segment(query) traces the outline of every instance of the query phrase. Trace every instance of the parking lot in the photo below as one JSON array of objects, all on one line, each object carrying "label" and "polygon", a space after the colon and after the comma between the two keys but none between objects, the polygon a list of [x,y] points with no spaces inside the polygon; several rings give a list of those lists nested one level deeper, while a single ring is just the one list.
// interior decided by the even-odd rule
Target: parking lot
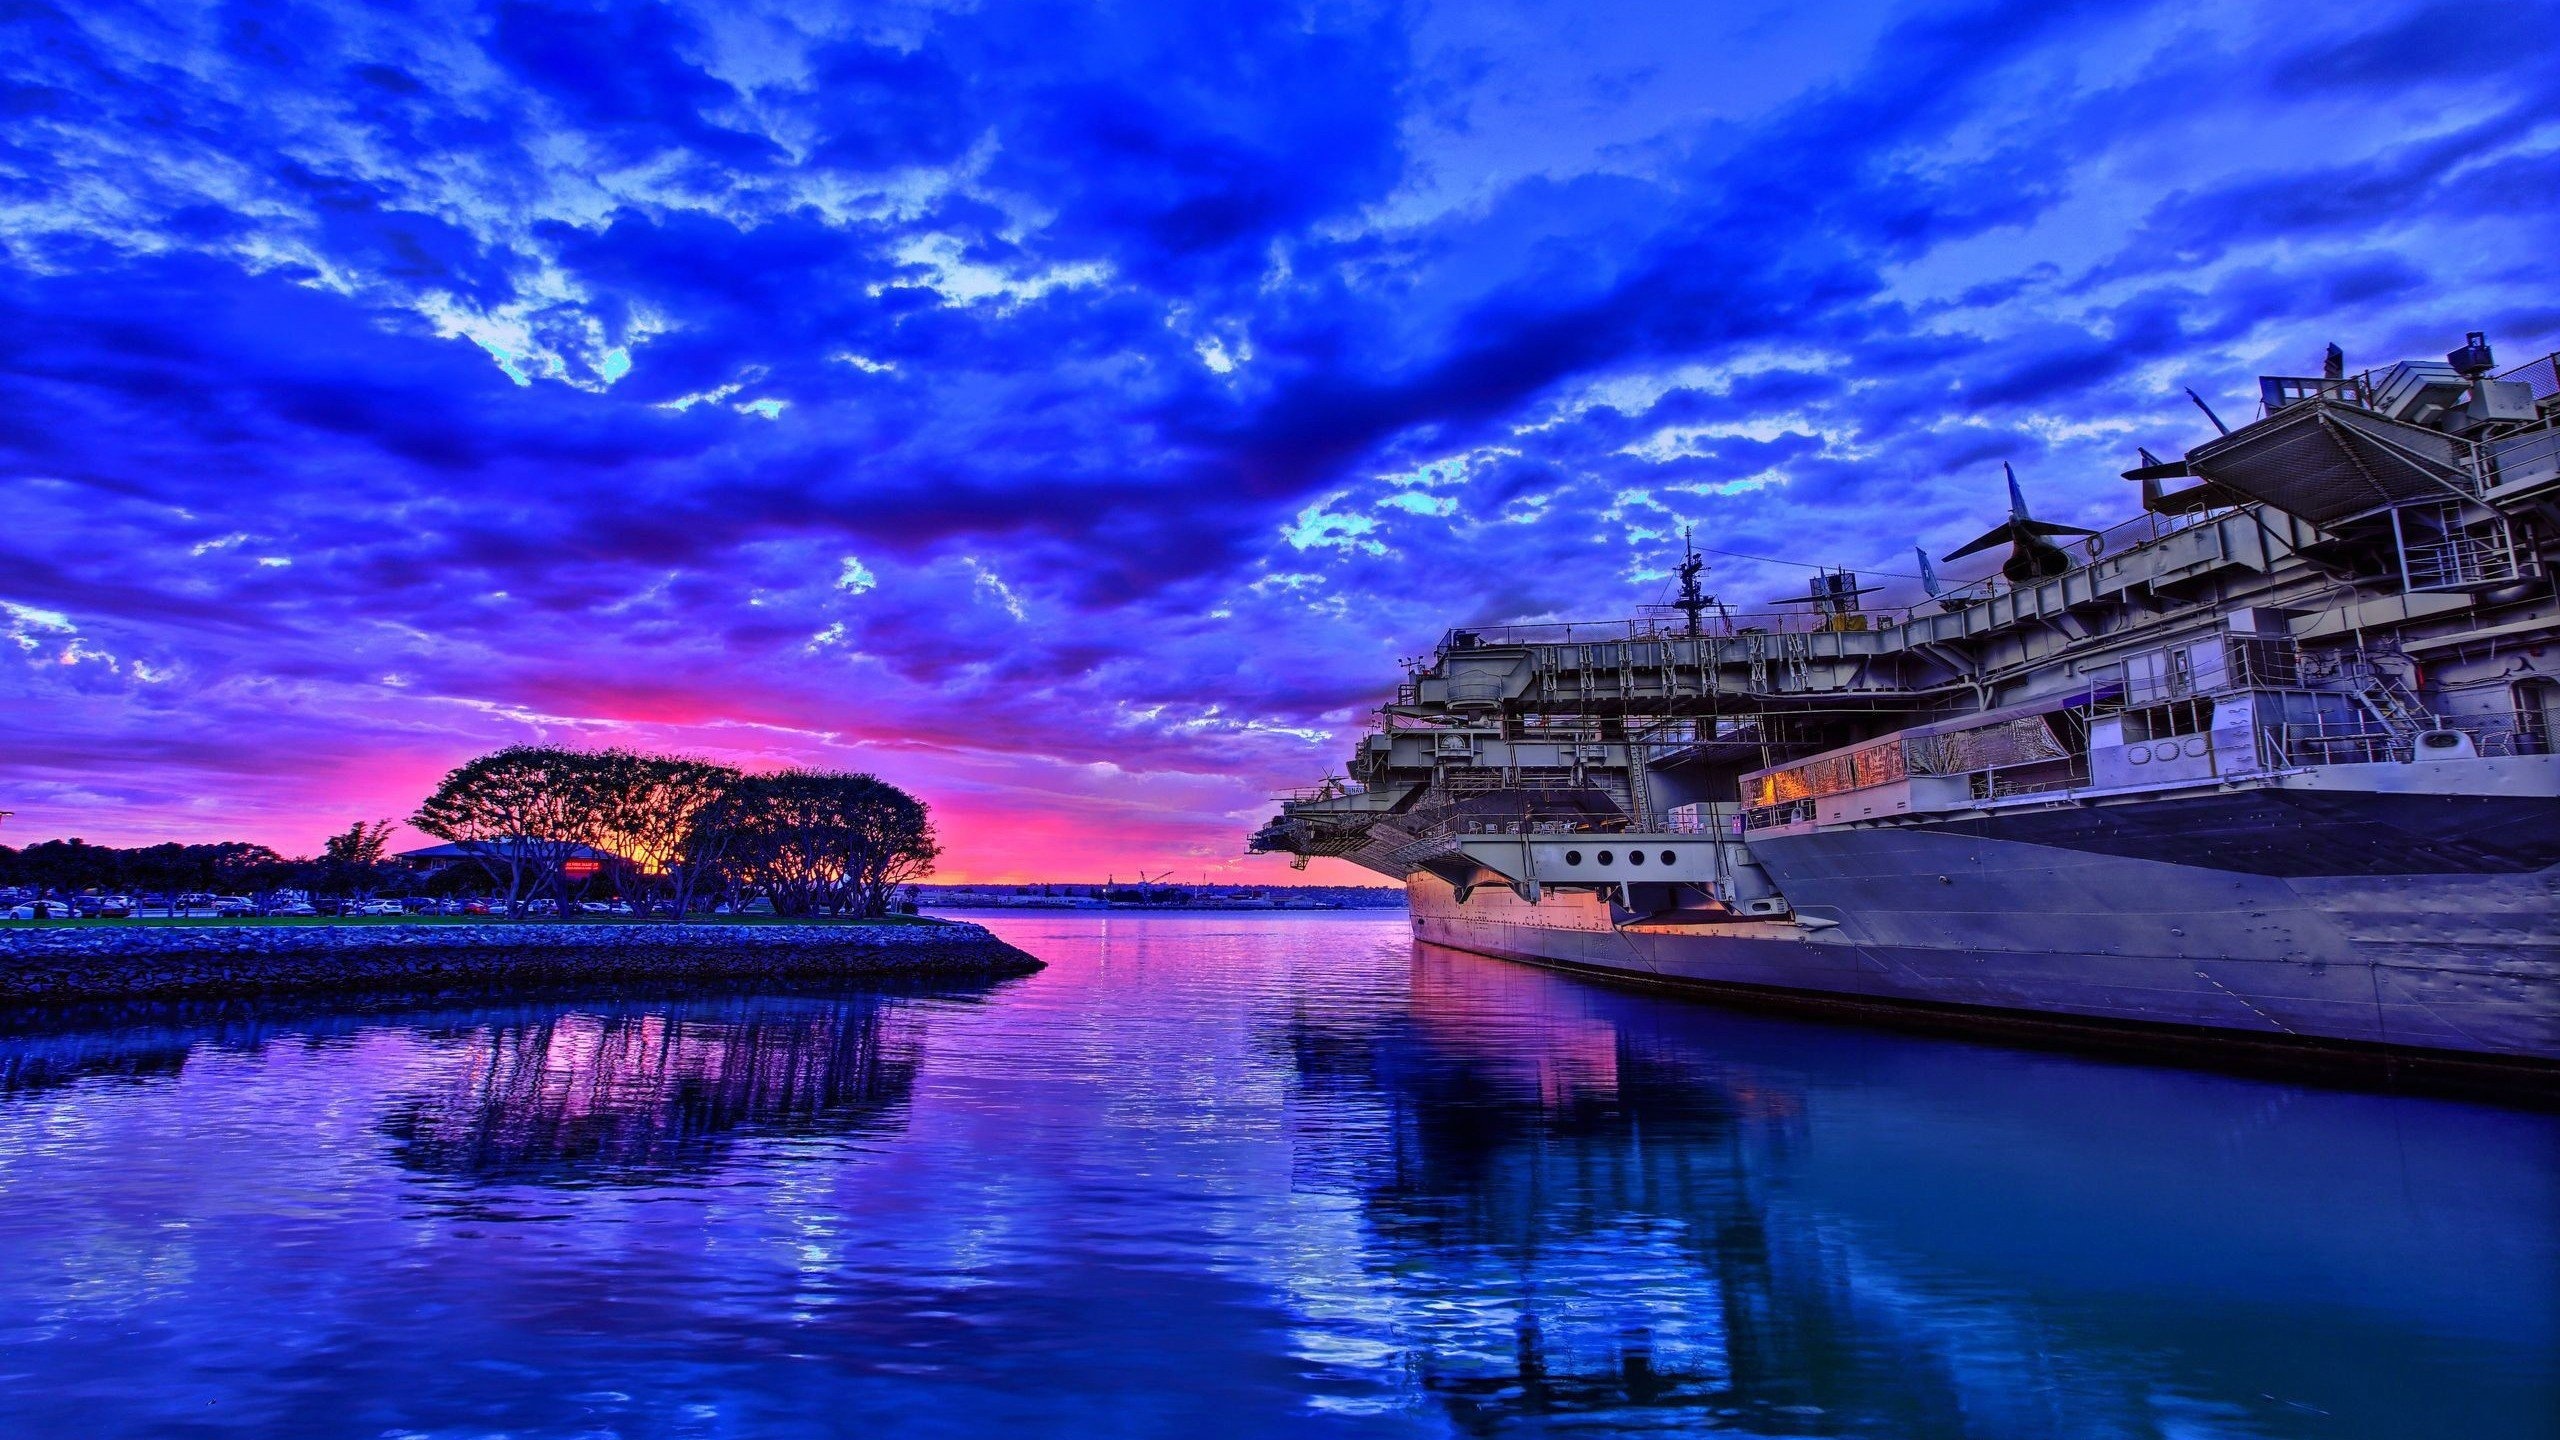
[{"label": "parking lot", "polygon": [[[140,897],[110,893],[45,896],[25,890],[0,892],[0,922],[180,922],[287,920],[419,920],[503,917],[507,912],[504,900],[449,898],[347,899],[289,894],[267,897],[204,895]],[[575,914],[600,917],[632,916],[632,906],[620,901],[587,901],[575,906]],[[555,903],[545,898],[528,904],[526,914],[547,917],[556,914]]]}]

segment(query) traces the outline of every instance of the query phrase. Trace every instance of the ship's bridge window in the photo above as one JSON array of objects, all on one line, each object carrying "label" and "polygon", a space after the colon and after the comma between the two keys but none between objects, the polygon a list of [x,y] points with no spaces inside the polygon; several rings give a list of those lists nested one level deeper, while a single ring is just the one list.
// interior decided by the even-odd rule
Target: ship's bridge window
[{"label": "ship's bridge window", "polygon": [[1788,769],[1763,775],[1752,782],[1751,805],[1762,807],[1836,794],[1901,780],[1908,774],[1903,741],[1899,737],[1852,752],[1822,757]]},{"label": "ship's bridge window", "polygon": [[2021,717],[1945,734],[1915,738],[1909,742],[1908,768],[1919,774],[1949,775],[2068,759],[2073,752],[2056,734],[2053,715]]}]

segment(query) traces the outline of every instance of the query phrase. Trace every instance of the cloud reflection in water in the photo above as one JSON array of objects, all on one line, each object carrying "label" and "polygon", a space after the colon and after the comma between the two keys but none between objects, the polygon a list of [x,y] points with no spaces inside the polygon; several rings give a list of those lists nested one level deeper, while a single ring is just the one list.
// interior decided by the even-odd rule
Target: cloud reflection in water
[{"label": "cloud reflection in water", "polygon": [[166,1017],[0,1040],[0,1435],[258,1434],[1190,1436],[1717,1433],[1919,1439],[2560,1437],[2560,1132],[2551,1116],[1800,1023],[1586,986],[1524,967],[1414,947],[1402,916],[1129,916],[1022,913],[993,921],[1051,968],[989,991],[575,1000],[347,1014]]}]

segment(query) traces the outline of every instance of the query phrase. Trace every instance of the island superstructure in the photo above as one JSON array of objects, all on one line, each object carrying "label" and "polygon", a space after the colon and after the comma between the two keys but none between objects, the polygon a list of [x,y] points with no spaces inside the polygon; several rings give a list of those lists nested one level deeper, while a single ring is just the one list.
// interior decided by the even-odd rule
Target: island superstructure
[{"label": "island superstructure", "polygon": [[1788,1002],[2090,1030],[2126,1040],[2247,1045],[2531,1075],[2560,1075],[2560,595],[2560,356],[2501,373],[2479,333],[2448,355],[2350,375],[2333,350],[2322,375],[2263,377],[2258,416],[2167,461],[2142,453],[2140,517],[2100,533],[2034,519],[2012,478],[2010,519],[1947,559],[2007,545],[2000,574],[1950,589],[1921,556],[1930,597],[1902,609],[1869,609],[1856,575],[1827,571],[1783,614],[1736,615],[1703,593],[1693,552],[1675,601],[1647,619],[1453,628],[1408,674],[1339,777],[1285,800],[1253,849],[1346,859],[1407,883],[1417,936],[1446,946],[1609,976]]}]

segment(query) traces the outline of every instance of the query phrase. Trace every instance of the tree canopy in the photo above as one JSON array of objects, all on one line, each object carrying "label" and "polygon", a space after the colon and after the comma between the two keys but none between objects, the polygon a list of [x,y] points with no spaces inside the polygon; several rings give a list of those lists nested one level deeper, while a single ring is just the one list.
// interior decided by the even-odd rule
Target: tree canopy
[{"label": "tree canopy", "polygon": [[[640,912],[681,916],[712,895],[740,906],[759,893],[788,915],[879,916],[887,912],[899,889],[929,874],[940,850],[927,805],[903,789],[869,774],[798,769],[751,775],[719,763],[629,750],[519,745],[478,756],[451,770],[409,818],[415,828],[452,845],[503,893],[508,915],[521,919],[538,899],[568,915],[599,876]],[[337,894],[369,895],[396,885],[449,893],[452,873],[405,874],[388,852],[395,821],[358,820],[325,840],[320,858],[289,860],[264,846],[238,842],[117,849],[65,838],[0,849],[0,882],[62,893],[119,888],[150,894],[269,892],[290,886]]]},{"label": "tree canopy", "polygon": [[872,775],[795,769],[754,776],[709,762],[616,749],[589,751],[520,745],[476,758],[451,772],[411,819],[416,828],[460,846],[506,888],[511,915],[547,889],[565,912],[578,892],[572,869],[605,870],[624,899],[679,914],[714,887],[739,899],[760,890],[782,914],[884,915],[898,887],[928,874],[940,850],[924,803]]},{"label": "tree canopy", "polygon": [[603,809],[600,754],[555,747],[520,745],[479,756],[450,771],[409,820],[420,831],[458,845],[487,871],[493,883],[504,885],[510,917],[521,918],[529,901],[548,885],[565,909],[569,901],[568,862],[595,848],[589,843]]},{"label": "tree canopy", "polygon": [[782,914],[883,914],[895,887],[928,873],[939,849],[925,806],[908,793],[869,775],[793,769],[745,779],[717,821],[734,830],[730,860],[741,879],[764,890]]},{"label": "tree canopy", "polygon": [[129,890],[152,894],[255,892],[274,889],[305,877],[311,862],[288,860],[267,846],[237,840],[189,845],[170,843],[128,848],[93,845],[76,838],[35,842],[17,851],[0,850],[0,883],[29,886],[64,893],[106,889]]}]

